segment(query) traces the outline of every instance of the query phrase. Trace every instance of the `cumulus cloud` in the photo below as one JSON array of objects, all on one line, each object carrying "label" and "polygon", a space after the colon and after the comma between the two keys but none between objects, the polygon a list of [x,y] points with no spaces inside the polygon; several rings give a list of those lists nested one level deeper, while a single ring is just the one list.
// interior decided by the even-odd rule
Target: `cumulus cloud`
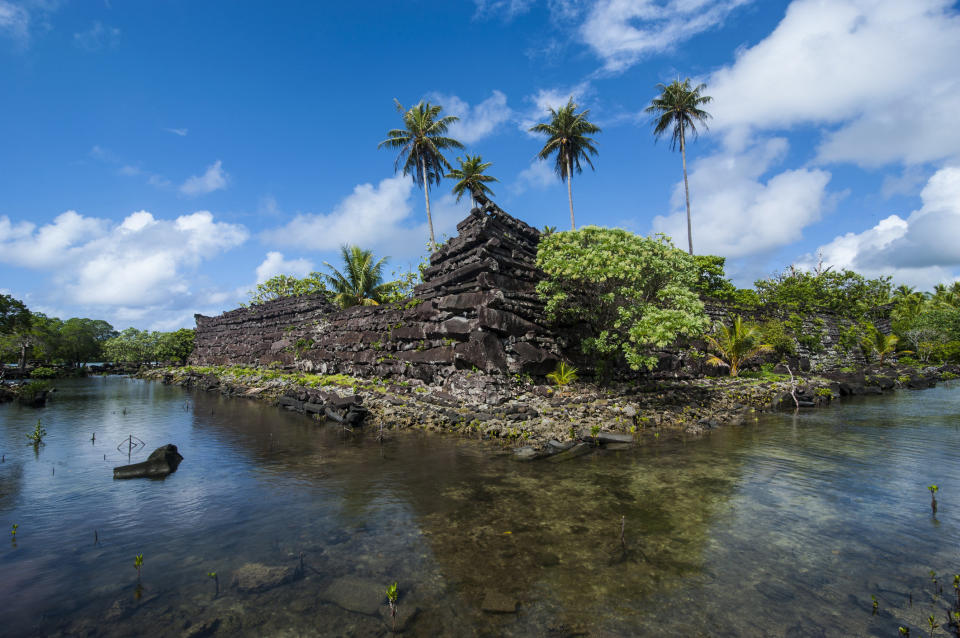
[{"label": "cumulus cloud", "polygon": [[228,183],[229,175],[222,169],[222,161],[218,160],[208,167],[203,175],[189,177],[180,187],[180,192],[188,196],[195,196],[207,194],[215,191],[225,189]]},{"label": "cumulus cloud", "polygon": [[269,251],[264,260],[256,269],[256,280],[255,285],[258,285],[277,275],[282,274],[298,277],[304,277],[314,270],[313,263],[306,259],[297,259],[287,260],[281,252],[273,251]]},{"label": "cumulus cloud", "polygon": [[450,96],[436,93],[431,96],[431,100],[443,106],[445,114],[456,116],[461,119],[450,127],[450,136],[466,144],[471,144],[494,133],[499,126],[510,119],[513,111],[507,105],[507,97],[500,91],[494,90],[491,96],[471,107],[468,103],[456,96]]},{"label": "cumulus cloud", "polygon": [[622,72],[646,56],[670,49],[698,34],[721,25],[732,11],[753,0],[603,0],[593,6],[580,29],[580,37],[603,61],[605,70],[611,72]]},{"label": "cumulus cloud", "polygon": [[474,0],[476,7],[475,17],[482,18],[498,17],[506,21],[509,21],[518,16],[528,12],[536,0]]},{"label": "cumulus cloud", "polygon": [[[408,177],[396,176],[382,180],[378,185],[367,183],[356,186],[351,194],[338,203],[330,213],[322,214],[304,213],[296,216],[284,226],[264,232],[261,237],[268,244],[288,246],[317,251],[336,250],[343,244],[358,244],[394,258],[404,258],[421,254],[429,238],[424,209],[419,206],[415,212],[411,200],[414,185]],[[466,207],[455,205],[452,195],[446,194],[441,197],[431,197],[431,208],[437,240],[445,233],[453,233],[456,223],[466,215]]]},{"label": "cumulus cloud", "polygon": [[[689,175],[692,209],[693,243],[696,253],[738,257],[760,254],[801,239],[803,229],[818,220],[830,200],[826,190],[831,174],[823,170],[797,169],[783,171],[764,180],[765,175],[783,159],[788,149],[787,140],[775,137],[738,152],[726,151],[695,161]],[[686,247],[686,214],[683,184],[681,180],[675,187],[671,203],[672,213],[666,216],[657,216],[653,221],[654,230],[671,236],[677,246]]]},{"label": "cumulus cloud", "polygon": [[801,124],[828,125],[817,154],[821,162],[850,161],[869,167],[896,161],[911,163],[934,161],[960,155],[960,129],[943,125],[960,107],[960,77],[956,72],[956,60],[960,58],[960,17],[949,0],[831,0],[794,0],[776,29],[761,42],[740,52],[732,65],[717,71],[708,80],[715,126],[741,138],[746,130],[786,128]]},{"label": "cumulus cloud", "polygon": [[249,235],[243,226],[215,221],[210,211],[200,211],[170,220],[157,219],[147,211],[134,212],[118,224],[108,220],[82,216],[75,211],[67,211],[49,223],[39,227],[29,222],[12,223],[7,217],[0,217],[0,261],[16,266],[48,271],[52,274],[57,296],[78,305],[123,308],[130,312],[150,306],[176,305],[179,298],[191,294],[189,274],[203,261],[244,242]]},{"label": "cumulus cloud", "polygon": [[[960,265],[960,202],[960,166],[948,166],[936,172],[929,180],[921,193],[921,207],[913,212],[905,219],[896,214],[888,216],[873,227],[860,233],[848,233],[838,237],[818,250],[826,264],[841,268],[850,268],[871,276],[892,275],[896,280],[924,287],[955,278],[953,274]],[[814,258],[808,255],[800,264],[809,266]]]}]

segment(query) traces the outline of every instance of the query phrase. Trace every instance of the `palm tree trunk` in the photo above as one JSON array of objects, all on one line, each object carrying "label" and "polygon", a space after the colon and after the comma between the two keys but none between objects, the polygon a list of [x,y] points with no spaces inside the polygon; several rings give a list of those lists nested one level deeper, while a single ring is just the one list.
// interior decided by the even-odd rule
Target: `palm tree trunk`
[{"label": "palm tree trunk", "polygon": [[685,154],[685,143],[684,128],[681,123],[680,132],[680,142],[682,159],[684,182],[686,202],[688,236],[689,254],[693,256],[692,237],[692,230],[689,192]]},{"label": "palm tree trunk", "polygon": [[567,163],[567,177],[568,197],[570,210],[571,226],[571,230],[575,230],[574,214],[572,200],[572,171],[571,160],[568,156]]},{"label": "palm tree trunk", "polygon": [[429,192],[429,181],[425,162],[425,158],[421,155],[421,166],[424,182],[423,184],[425,196],[426,210],[430,234],[430,243],[431,251],[436,251],[437,247],[435,240],[434,231],[430,207]]}]

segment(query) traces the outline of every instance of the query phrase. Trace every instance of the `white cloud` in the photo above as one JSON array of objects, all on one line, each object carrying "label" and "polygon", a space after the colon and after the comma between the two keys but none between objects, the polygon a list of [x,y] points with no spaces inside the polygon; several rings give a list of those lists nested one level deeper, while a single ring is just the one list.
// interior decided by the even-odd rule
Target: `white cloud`
[{"label": "white cloud", "polygon": [[[716,254],[728,257],[739,257],[764,253],[800,239],[804,228],[818,220],[829,200],[825,189],[832,176],[826,171],[805,169],[786,170],[765,180],[763,176],[783,159],[788,149],[787,140],[780,138],[773,138],[738,152],[726,151],[695,161],[689,175],[694,251],[699,254]],[[675,187],[671,203],[672,213],[667,216],[657,216],[653,221],[654,230],[670,235],[678,247],[686,247],[687,239],[685,200],[682,180]]]},{"label": "white cloud", "polygon": [[222,169],[222,161],[218,160],[208,167],[203,175],[189,177],[180,187],[180,192],[186,195],[191,196],[203,195],[226,188],[228,183],[229,175]]},{"label": "white cloud", "polygon": [[272,277],[281,274],[289,275],[297,277],[304,277],[314,270],[314,266],[312,262],[306,259],[300,259],[286,260],[281,252],[273,251],[269,251],[264,260],[256,269],[256,279],[255,286],[263,283]]},{"label": "white cloud", "polygon": [[25,43],[29,36],[30,20],[30,15],[25,9],[6,0],[0,0],[0,34],[5,34],[17,41]]},{"label": "white cloud", "polygon": [[[589,82],[585,81],[568,88],[541,89],[525,99],[533,105],[520,120],[520,130],[534,136],[535,134],[528,132],[531,127],[547,118],[550,109],[556,110],[566,105],[571,98],[576,102],[580,101],[593,90]],[[582,105],[577,105],[582,109]]]},{"label": "white cloud", "polygon": [[243,226],[214,221],[213,215],[207,211],[201,211],[171,220],[156,219],[150,212],[142,211],[132,213],[119,224],[103,219],[85,217],[74,211],[67,211],[41,227],[28,222],[14,224],[6,217],[0,217],[0,261],[16,266],[48,271],[54,276],[53,293],[59,299],[68,299],[78,305],[125,308],[130,312],[150,306],[163,307],[176,304],[191,291],[189,273],[203,261],[244,242],[249,235]]},{"label": "white cloud", "polygon": [[[950,166],[939,170],[928,181],[921,194],[922,205],[905,219],[897,215],[890,215],[871,228],[859,233],[848,233],[819,248],[825,263],[840,268],[850,268],[870,276],[891,275],[898,281],[924,287],[955,278],[955,272],[960,263],[960,193],[960,167]],[[800,264],[809,266],[813,259],[809,254]]]},{"label": "white cloud", "polygon": [[580,29],[580,36],[604,62],[604,70],[611,72],[621,72],[638,62],[645,56],[670,49],[698,34],[721,25],[727,16],[735,9],[752,0],[603,0],[594,5]]},{"label": "white cloud", "polygon": [[549,161],[533,160],[529,167],[520,172],[516,182],[512,185],[512,190],[518,194],[522,193],[529,189],[541,190],[558,184],[559,180],[557,175],[553,168],[553,163]]},{"label": "white cloud", "polygon": [[[396,259],[420,255],[430,237],[421,203],[415,212],[410,199],[414,191],[411,179],[400,175],[382,180],[377,186],[369,183],[359,185],[328,214],[301,213],[284,226],[264,232],[261,239],[271,244],[290,246],[316,251],[337,250],[341,244],[356,244],[376,250],[378,254],[389,255]],[[455,231],[455,224],[467,215],[466,204],[458,207],[449,193],[439,197],[431,196],[431,208],[436,235],[438,242],[444,233],[451,234]]]},{"label": "white cloud", "polygon": [[852,161],[868,167],[896,161],[919,163],[960,155],[960,128],[943,125],[960,107],[960,78],[956,71],[956,60],[960,58],[960,18],[949,0],[794,0],[776,29],[761,42],[739,53],[734,64],[716,72],[710,77],[708,93],[715,98],[710,108],[716,127],[742,137],[744,129],[775,129],[803,124],[830,125],[818,150],[820,161]]},{"label": "white cloud", "polygon": [[436,103],[442,105],[446,114],[457,116],[460,120],[452,125],[450,129],[450,136],[466,144],[472,144],[495,132],[498,127],[512,117],[512,111],[507,105],[507,97],[500,91],[494,90],[491,96],[472,107],[457,96],[449,96],[441,94],[432,94],[430,99]]},{"label": "white cloud", "polygon": [[111,47],[116,46],[119,42],[121,31],[117,28],[103,25],[100,21],[95,21],[87,31],[74,33],[74,41],[75,45],[85,50],[92,51],[107,47]]},{"label": "white cloud", "polygon": [[184,137],[188,135],[188,128],[164,128],[163,130],[178,136]]}]

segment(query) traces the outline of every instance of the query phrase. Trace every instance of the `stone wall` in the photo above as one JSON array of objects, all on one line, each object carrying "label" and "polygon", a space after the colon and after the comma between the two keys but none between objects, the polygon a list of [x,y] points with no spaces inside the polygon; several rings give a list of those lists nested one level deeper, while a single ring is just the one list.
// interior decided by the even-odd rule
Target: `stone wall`
[{"label": "stone wall", "polygon": [[[552,370],[563,352],[585,374],[592,374],[594,361],[580,353],[578,327],[548,328],[543,306],[534,289],[543,276],[534,264],[540,232],[486,201],[458,225],[458,235],[434,253],[413,298],[394,304],[338,310],[320,295],[288,298],[227,312],[217,317],[196,316],[197,328],[192,364],[253,365],[266,366],[272,364],[325,374],[340,373],[366,377],[405,377],[435,382],[454,369],[477,369],[490,373],[528,373],[541,376]],[[865,363],[858,347],[846,352],[840,345],[840,333],[848,325],[835,315],[819,314],[805,318],[803,333],[819,336],[813,349],[800,343],[793,365],[805,369],[822,369]],[[695,376],[720,372],[706,368],[682,346],[658,350],[660,364],[653,377]],[[706,309],[712,320],[729,323],[735,313],[722,304],[707,302]],[[769,307],[744,317],[751,320],[786,319],[786,314]],[[889,321],[877,325],[889,332]]]},{"label": "stone wall", "polygon": [[431,264],[424,273],[424,283],[415,289],[414,297],[401,303],[336,310],[319,296],[278,300],[212,317],[197,316],[196,346],[189,362],[196,364],[268,365],[274,362],[308,371],[382,377],[408,377],[431,381],[456,368],[479,369],[488,372],[544,374],[552,370],[559,358],[559,348],[544,326],[543,307],[534,290],[540,275],[534,264],[540,231],[504,213],[492,203],[486,203],[458,224],[458,235],[431,256]]}]

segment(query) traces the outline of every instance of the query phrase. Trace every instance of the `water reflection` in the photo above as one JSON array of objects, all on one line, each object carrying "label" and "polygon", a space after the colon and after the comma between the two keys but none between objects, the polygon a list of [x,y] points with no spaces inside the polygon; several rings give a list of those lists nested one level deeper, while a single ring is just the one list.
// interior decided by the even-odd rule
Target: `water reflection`
[{"label": "water reflection", "polygon": [[[921,601],[929,569],[954,570],[960,485],[950,469],[958,437],[960,387],[913,392],[796,415],[776,416],[696,440],[597,454],[559,464],[514,462],[496,446],[459,438],[395,432],[384,445],[260,404],[131,380],[108,378],[63,383],[55,401],[41,411],[1,407],[0,524],[20,524],[16,546],[0,547],[1,596],[0,623],[10,633],[121,635],[169,633],[373,635],[387,631],[385,585],[399,580],[401,626],[414,635],[528,635],[584,633],[618,635],[890,635],[900,623],[921,622],[930,605],[908,606],[910,591]],[[112,481],[111,468],[128,460],[115,446],[131,434],[148,443],[135,462],[163,443],[176,443],[186,460],[164,481]],[[296,574],[281,585],[250,593],[232,587],[232,575],[249,563]],[[40,414],[49,435],[36,460],[24,441]],[[927,484],[940,484],[940,513],[931,521]],[[515,604],[517,613],[492,614],[481,608]],[[880,614],[870,615],[870,594],[880,598]],[[208,573],[223,579],[217,596]],[[144,555],[139,581],[133,558]]]}]

